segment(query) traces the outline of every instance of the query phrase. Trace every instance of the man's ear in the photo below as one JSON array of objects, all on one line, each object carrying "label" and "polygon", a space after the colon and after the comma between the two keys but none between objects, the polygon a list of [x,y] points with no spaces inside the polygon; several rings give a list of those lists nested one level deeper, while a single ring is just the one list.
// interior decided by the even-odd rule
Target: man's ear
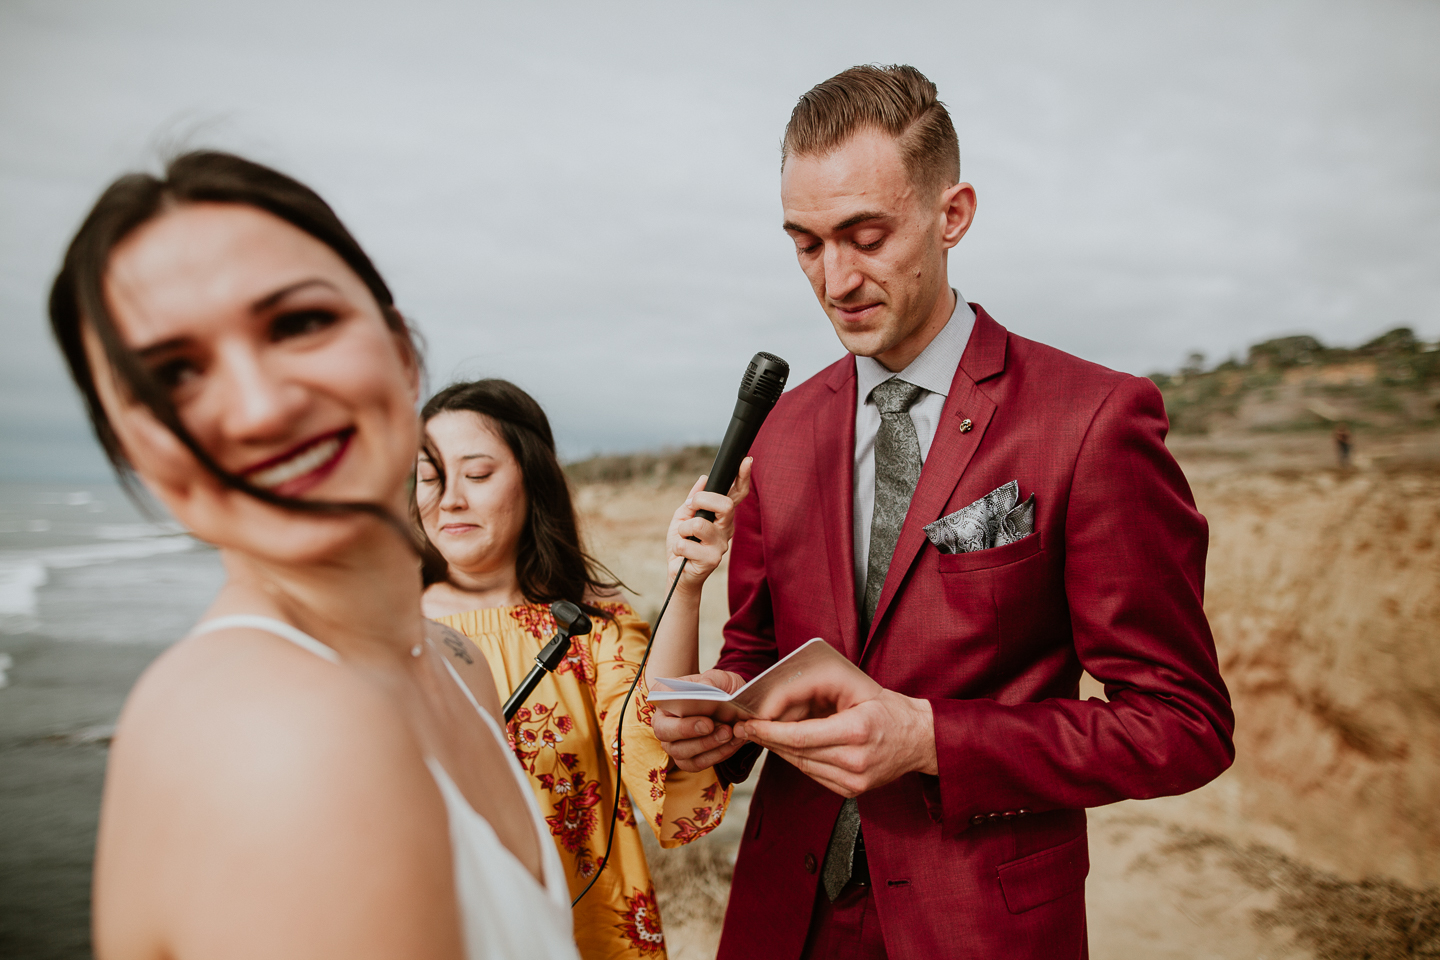
[{"label": "man's ear", "polygon": [[942,248],[947,250],[957,245],[968,230],[973,221],[977,204],[976,192],[970,183],[961,182],[945,189],[941,193],[939,201],[939,211],[944,219],[941,235]]}]

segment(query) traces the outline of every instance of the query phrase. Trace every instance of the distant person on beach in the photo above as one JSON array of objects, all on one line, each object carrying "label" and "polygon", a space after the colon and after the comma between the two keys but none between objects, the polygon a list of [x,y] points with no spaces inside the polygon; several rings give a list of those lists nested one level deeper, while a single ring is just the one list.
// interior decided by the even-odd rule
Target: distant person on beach
[{"label": "distant person on beach", "polygon": [[[858,66],[819,84],[799,98],[782,139],[780,182],[784,232],[846,356],[782,396],[755,441],[750,496],[737,507],[729,576],[730,618],[719,663],[701,678],[731,692],[817,635],[828,641],[885,689],[829,716],[788,722],[655,716],[654,729],[681,770],[717,768],[727,782],[743,781],[768,747],[739,853],[719,951],[721,960],[885,957],[1055,960],[1086,957],[1087,807],[1189,791],[1215,778],[1233,759],[1233,716],[1202,603],[1208,529],[1164,440],[1169,425],[1154,383],[1095,365],[1012,333],[954,289],[948,261],[976,215],[976,190],[961,180],[958,138],[934,84],[911,66]],[[1107,699],[1078,699],[1084,670],[1103,683]]]},{"label": "distant person on beach", "polygon": [[138,479],[194,536],[220,548],[228,579],[200,624],[147,669],[127,701],[109,758],[94,876],[94,945],[99,958],[410,958],[573,958],[568,889],[545,823],[495,718],[501,708],[490,673],[453,633],[422,618],[419,549],[406,515],[420,429],[414,412],[422,364],[406,323],[372,263],[330,208],[313,191],[280,173],[227,154],[198,151],[173,160],[162,179],[140,173],[118,179],[99,198],[66,253],[49,302],[52,326],[103,446],[124,481]]},{"label": "distant person on beach", "polygon": [[[506,380],[488,379],[449,386],[427,401],[420,415],[425,435],[416,475],[416,509],[425,535],[438,553],[438,562],[427,563],[424,613],[470,638],[488,662],[503,698],[519,684],[556,628],[547,604],[568,599],[592,614],[593,632],[574,639],[569,658],[543,680],[509,725],[510,740],[545,814],[574,896],[595,884],[574,908],[575,938],[583,958],[664,958],[666,945],[631,798],[663,847],[675,847],[706,835],[721,822],[731,791],[712,769],[693,773],[673,767],[650,727],[644,682],[625,705],[649,638],[650,628],[619,595],[617,581],[582,549],[569,487],[558,459],[548,418],[533,397]],[[682,556],[690,559],[659,629],[646,669],[647,677],[691,675],[698,671],[698,618],[701,587],[726,552],[734,515],[731,498],[703,491],[703,476],[673,516],[667,543],[672,577]],[[597,877],[605,853],[617,791],[621,808],[609,863]],[[615,747],[624,706],[622,784],[616,781]],[[740,501],[748,488],[748,464],[730,493]],[[694,516],[700,508],[715,512],[715,523]]]},{"label": "distant person on beach", "polygon": [[1336,449],[1339,466],[1343,469],[1349,468],[1351,464],[1351,456],[1352,436],[1347,424],[1343,422],[1337,422],[1332,434]]}]

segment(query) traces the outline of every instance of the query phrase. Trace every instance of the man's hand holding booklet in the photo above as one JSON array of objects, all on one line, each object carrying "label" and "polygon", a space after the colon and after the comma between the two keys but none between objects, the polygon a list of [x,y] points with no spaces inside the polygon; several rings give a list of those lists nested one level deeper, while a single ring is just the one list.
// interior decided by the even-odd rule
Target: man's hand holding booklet
[{"label": "man's hand holding booklet", "polygon": [[683,717],[703,715],[725,724],[748,719],[793,721],[826,717],[880,695],[883,688],[822,638],[813,638],[731,694],[708,684],[678,679],[656,678],[648,694],[649,702],[671,716]]}]

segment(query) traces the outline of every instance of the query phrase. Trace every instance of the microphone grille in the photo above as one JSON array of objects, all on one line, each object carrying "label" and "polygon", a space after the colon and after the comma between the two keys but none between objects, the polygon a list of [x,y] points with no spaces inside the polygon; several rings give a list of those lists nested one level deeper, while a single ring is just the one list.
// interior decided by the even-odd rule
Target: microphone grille
[{"label": "microphone grille", "polygon": [[789,373],[789,364],[778,356],[762,351],[755,354],[748,366],[738,392],[740,398],[749,402],[765,404],[768,408],[776,403],[783,392]]}]

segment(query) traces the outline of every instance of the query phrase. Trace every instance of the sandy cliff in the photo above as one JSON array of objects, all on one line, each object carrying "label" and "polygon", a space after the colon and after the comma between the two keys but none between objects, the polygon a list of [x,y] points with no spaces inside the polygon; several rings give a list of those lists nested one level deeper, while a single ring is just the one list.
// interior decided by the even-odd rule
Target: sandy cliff
[{"label": "sandy cliff", "polygon": [[1195,484],[1196,497],[1212,528],[1206,604],[1237,713],[1235,781],[1239,784],[1239,818],[1279,828],[1294,855],[1351,879],[1378,873],[1420,886],[1440,883],[1440,542],[1440,474],[1314,471],[1299,473],[1234,474]]}]

